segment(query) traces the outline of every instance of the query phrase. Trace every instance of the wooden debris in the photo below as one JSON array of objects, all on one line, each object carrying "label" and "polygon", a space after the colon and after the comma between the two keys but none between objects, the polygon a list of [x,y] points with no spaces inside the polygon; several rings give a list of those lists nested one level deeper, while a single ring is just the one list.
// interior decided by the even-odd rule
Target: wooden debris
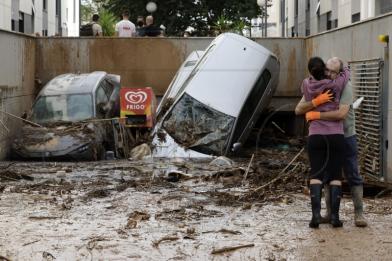
[{"label": "wooden debris", "polygon": [[11,261],[11,260],[5,257],[0,255],[0,261]]},{"label": "wooden debris", "polygon": [[153,242],[153,247],[158,248],[160,243],[166,241],[175,241],[179,239],[179,237],[177,236],[166,236],[158,240]]},{"label": "wooden debris", "polygon": [[253,247],[254,247],[254,244],[253,243],[251,244],[242,245],[230,247],[226,247],[219,249],[215,249],[210,253],[213,254],[219,254],[228,252],[233,251],[244,248]]},{"label": "wooden debris", "polygon": [[[31,244],[41,241],[41,239],[37,239],[39,240],[36,240],[23,244],[23,246],[31,245]],[[0,260],[1,260],[1,259],[0,258]]]},{"label": "wooden debris", "polygon": [[239,231],[236,231],[223,228],[224,229],[216,230],[218,231],[211,230],[213,231],[208,231],[202,232],[203,234],[212,233],[220,233],[229,234],[236,235],[243,234]]},{"label": "wooden debris", "polygon": [[244,183],[247,178],[248,174],[254,158],[255,154],[253,153],[249,163],[246,170],[243,178],[242,183]]},{"label": "wooden debris", "polygon": [[51,219],[55,219],[62,218],[62,216],[30,216],[29,219],[36,220],[40,220]]},{"label": "wooden debris", "polygon": [[256,192],[270,185],[279,180],[286,174],[286,170],[290,167],[295,160],[301,155],[304,150],[304,148],[303,147],[289,163],[275,178],[259,187],[253,190],[252,192]]},{"label": "wooden debris", "polygon": [[133,213],[129,214],[128,219],[128,220],[127,224],[125,228],[130,229],[136,228],[137,224],[141,221],[145,221],[150,219],[150,215],[147,213],[139,211],[134,211]]}]

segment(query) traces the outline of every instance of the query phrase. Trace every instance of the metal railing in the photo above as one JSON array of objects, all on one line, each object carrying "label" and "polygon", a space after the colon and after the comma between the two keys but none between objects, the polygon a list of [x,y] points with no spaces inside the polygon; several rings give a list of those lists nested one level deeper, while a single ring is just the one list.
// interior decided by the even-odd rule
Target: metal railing
[{"label": "metal railing", "polygon": [[383,131],[383,94],[382,71],[383,63],[382,59],[368,59],[370,60],[355,61],[349,62],[351,73],[351,80],[354,92],[355,99],[362,97],[364,98],[360,107],[355,110],[355,118],[357,138],[358,144],[359,162],[358,162],[361,174],[367,177],[375,179],[379,181],[383,180],[383,146],[384,142]]}]

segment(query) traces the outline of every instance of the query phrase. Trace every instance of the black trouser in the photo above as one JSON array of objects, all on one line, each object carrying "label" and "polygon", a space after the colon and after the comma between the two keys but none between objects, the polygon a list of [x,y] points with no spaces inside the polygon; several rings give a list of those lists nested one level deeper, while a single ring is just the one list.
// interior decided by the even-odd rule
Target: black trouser
[{"label": "black trouser", "polygon": [[344,159],[344,135],[340,134],[334,134],[332,135],[313,135],[309,136],[308,141],[308,151],[311,169],[310,175],[311,179],[317,179],[324,182],[328,184],[331,180],[342,180],[342,170]]}]

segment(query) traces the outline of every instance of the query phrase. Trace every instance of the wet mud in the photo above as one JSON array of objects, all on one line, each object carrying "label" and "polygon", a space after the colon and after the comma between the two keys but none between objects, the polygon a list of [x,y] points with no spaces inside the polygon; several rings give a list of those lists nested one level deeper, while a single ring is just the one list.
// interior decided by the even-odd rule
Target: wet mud
[{"label": "wet mud", "polygon": [[276,151],[261,151],[249,165],[249,159],[236,159],[231,166],[214,166],[204,161],[148,159],[141,161],[112,161],[67,163],[49,162],[19,162],[11,164],[2,161],[0,169],[0,255],[7,260],[359,260],[388,260],[392,254],[392,197],[365,198],[365,215],[371,225],[366,228],[356,228],[353,223],[353,204],[347,195],[343,200],[341,213],[345,226],[341,229],[333,229],[328,225],[321,225],[320,230],[312,230],[307,226],[311,215],[306,187],[307,163],[302,154],[291,164],[291,160],[299,151],[279,152],[279,160],[270,160]]}]

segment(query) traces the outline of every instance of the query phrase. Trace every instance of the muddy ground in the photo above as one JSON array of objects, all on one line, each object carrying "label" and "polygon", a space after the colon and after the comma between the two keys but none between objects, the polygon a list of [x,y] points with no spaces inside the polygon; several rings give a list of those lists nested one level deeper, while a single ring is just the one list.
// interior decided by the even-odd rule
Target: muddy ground
[{"label": "muddy ground", "polygon": [[352,218],[353,206],[347,194],[343,200],[341,213],[344,224],[343,229],[333,229],[328,225],[324,225],[318,230],[308,229],[308,221],[311,215],[306,186],[307,163],[302,154],[287,167],[299,150],[279,152],[279,157],[272,157],[275,151],[263,151],[255,157],[248,170],[249,159],[239,159],[231,166],[222,167],[212,166],[208,162],[194,162],[178,159],[167,160],[149,159],[142,161],[106,161],[90,163],[19,162],[9,166],[9,162],[1,162],[0,170],[0,255],[6,260],[254,260],[392,260],[392,203],[390,195],[381,198],[369,197],[365,199],[365,214],[370,223],[368,228],[355,228]]}]

